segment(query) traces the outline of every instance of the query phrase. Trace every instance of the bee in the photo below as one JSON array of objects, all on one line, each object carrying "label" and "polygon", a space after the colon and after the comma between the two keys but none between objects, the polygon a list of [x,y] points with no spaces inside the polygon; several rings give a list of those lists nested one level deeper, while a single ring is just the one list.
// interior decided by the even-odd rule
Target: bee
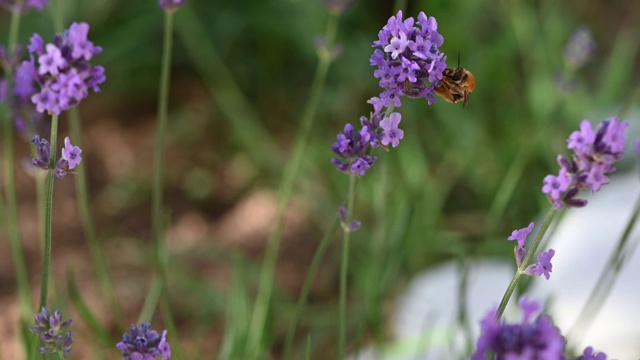
[{"label": "bee", "polygon": [[460,54],[458,54],[458,67],[454,68],[446,68],[443,72],[443,77],[439,86],[435,88],[435,93],[447,101],[452,103],[456,103],[462,100],[463,102],[463,107],[466,106],[470,93],[475,89],[475,79],[472,73],[464,68],[460,67]]}]

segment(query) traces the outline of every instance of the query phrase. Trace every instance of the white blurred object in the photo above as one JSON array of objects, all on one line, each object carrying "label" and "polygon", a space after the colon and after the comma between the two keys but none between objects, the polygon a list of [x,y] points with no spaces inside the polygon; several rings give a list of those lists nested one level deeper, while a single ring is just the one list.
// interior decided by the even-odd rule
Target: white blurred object
[{"label": "white blurred object", "polygon": [[[611,183],[589,198],[589,204],[583,209],[569,209],[557,226],[549,245],[538,252],[553,248],[556,252],[552,260],[553,270],[550,280],[540,277],[534,279],[526,296],[542,302],[552,300],[543,311],[551,316],[564,336],[570,330],[631,217],[632,209],[640,194],[640,180],[636,173],[611,177]],[[458,289],[460,276],[459,267],[452,261],[419,274],[409,285],[405,293],[400,296],[397,302],[392,328],[396,341],[381,351],[367,349],[350,359],[412,360],[469,358],[469,349],[462,349],[463,330],[455,326],[459,299]],[[628,260],[595,319],[577,348],[581,350],[588,346],[606,353],[609,359],[640,359],[640,276],[640,256],[637,250]],[[515,271],[515,263],[487,259],[470,264],[467,297],[467,315],[472,322],[471,326],[474,345],[479,333],[479,322],[491,308],[498,304]],[[640,229],[635,228],[629,241],[640,236]],[[511,297],[510,305],[517,303],[517,298]],[[537,231],[537,225],[528,242],[530,242]],[[512,243],[505,241],[505,246],[512,247]],[[515,319],[507,314],[507,319]]]}]

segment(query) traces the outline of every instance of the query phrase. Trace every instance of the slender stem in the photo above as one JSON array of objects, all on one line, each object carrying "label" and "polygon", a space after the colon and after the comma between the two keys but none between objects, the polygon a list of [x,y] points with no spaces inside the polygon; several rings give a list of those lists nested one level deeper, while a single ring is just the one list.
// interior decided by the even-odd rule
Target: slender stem
[{"label": "slender stem", "polygon": [[535,239],[522,263],[518,268],[516,273],[509,285],[502,299],[498,308],[497,316],[498,320],[502,316],[510,298],[517,286],[521,278],[524,274],[524,271],[533,257],[552,221],[558,211],[552,206],[547,213],[540,229],[537,234]]},{"label": "slender stem", "polygon": [[51,3],[49,7],[51,14],[52,20],[54,24],[54,28],[56,32],[62,32],[64,27],[63,23],[64,19],[63,0],[58,0]]},{"label": "slender stem", "polygon": [[632,231],[640,214],[640,197],[636,202],[632,215],[620,239],[616,248],[609,258],[607,263],[591,292],[586,304],[582,309],[577,319],[568,333],[566,338],[573,344],[577,344],[581,342],[582,338],[591,325],[596,315],[609,295],[617,277],[626,261],[628,257],[632,254],[640,239],[636,238],[634,242],[628,243]]},{"label": "slender stem", "polygon": [[43,258],[43,263],[41,287],[40,295],[39,310],[46,306],[51,265],[52,233],[53,192],[54,188],[54,170],[56,161],[57,145],[58,116],[53,114],[52,119],[50,140],[51,148],[50,155],[49,170],[47,174],[46,185],[44,233]]},{"label": "slender stem", "polygon": [[[11,118],[11,111],[8,102],[4,102],[0,107],[0,121],[2,122],[3,138],[4,167],[6,207],[6,211],[3,215],[3,220],[7,230],[13,265],[16,275],[19,299],[25,319],[28,318],[32,311],[32,304],[30,296],[28,274],[24,258],[19,229],[19,219],[17,201],[16,178],[14,152],[13,153],[14,129],[13,122]],[[7,46],[8,56],[12,57],[15,51],[19,29],[21,14],[17,10],[18,4],[11,15]],[[9,65],[5,70],[8,93],[10,94],[13,86],[13,69]]]},{"label": "slender stem", "polygon": [[152,206],[152,231],[154,239],[158,245],[162,242],[163,225],[162,224],[163,216],[162,212],[163,192],[164,145],[167,120],[168,104],[168,95],[172,45],[173,12],[165,10],[164,44],[162,60],[161,75],[158,105],[158,119],[154,159],[154,176]]},{"label": "slender stem", "polygon": [[[323,90],[329,66],[332,60],[330,51],[321,53],[311,89],[310,97],[304,111],[293,152],[291,160],[287,163],[279,189],[278,205],[275,223],[270,235],[260,275],[260,281],[254,309],[252,315],[247,344],[251,358],[258,358],[261,351],[261,344],[266,320],[267,312],[273,288],[276,261],[282,240],[282,234],[284,223],[284,215],[287,208],[293,191],[293,187],[301,164],[304,157],[305,149],[310,137],[312,127]],[[331,49],[335,40],[339,15],[331,13],[325,34],[327,48]]]},{"label": "slender stem", "polygon": [[291,348],[302,314],[305,305],[318,268],[323,257],[337,228],[339,217],[336,215],[326,234],[321,241],[316,250],[304,282],[302,290],[295,309],[294,316],[289,327],[285,342],[283,359],[288,360],[290,356]]},{"label": "slender stem", "polygon": [[[163,211],[162,213],[163,194],[164,147],[168,108],[168,93],[170,78],[170,70],[172,47],[173,17],[174,11],[165,11],[164,32],[164,42],[162,59],[160,84],[158,104],[158,119],[154,157],[154,177],[152,193],[152,237],[156,246],[156,257],[158,272],[162,275],[163,269],[161,257],[165,247],[164,240]],[[160,275],[159,279],[154,279],[153,283],[160,288],[152,288],[147,297],[141,318],[147,320],[154,311],[159,299],[158,297],[163,293],[161,288],[165,285],[164,276]]]},{"label": "slender stem", "polygon": [[493,201],[489,209],[487,232],[489,234],[493,234],[500,220],[503,216],[505,210],[522,175],[530,155],[531,151],[534,147],[531,143],[521,147],[511,163],[497,191]]},{"label": "slender stem", "polygon": [[[21,17],[20,11],[18,11],[18,5],[17,3],[12,12],[10,23],[9,35],[7,47],[8,52],[9,56],[13,56],[16,47]],[[12,79],[11,77],[7,76],[7,79]],[[13,71],[11,69],[7,71]]]},{"label": "slender stem", "polygon": [[[345,228],[343,235],[343,244],[340,277],[340,285],[338,322],[339,326],[338,333],[339,337],[338,342],[338,359],[343,359],[345,351],[346,329],[346,307],[347,289],[349,254],[349,243],[351,231]],[[347,209],[347,217],[346,225],[350,224],[352,217],[353,207],[355,195],[355,188],[358,177],[355,175],[351,175],[350,179],[348,197],[346,209]]]}]

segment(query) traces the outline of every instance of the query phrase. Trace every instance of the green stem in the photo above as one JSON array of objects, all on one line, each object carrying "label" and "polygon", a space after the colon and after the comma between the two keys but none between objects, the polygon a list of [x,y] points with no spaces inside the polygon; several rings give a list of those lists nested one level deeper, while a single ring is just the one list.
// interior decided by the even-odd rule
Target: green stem
[{"label": "green stem", "polygon": [[[19,229],[19,221],[17,201],[15,162],[13,149],[14,133],[14,126],[11,117],[11,111],[7,101],[0,106],[0,121],[2,121],[3,133],[3,150],[4,154],[6,211],[3,217],[3,219],[7,229],[13,264],[16,275],[19,299],[25,319],[30,317],[32,310],[32,304],[30,296],[28,274],[24,258]],[[15,9],[11,15],[7,47],[8,56],[12,57],[15,51],[19,29],[21,14]],[[13,85],[13,70],[10,66],[5,69],[6,83],[8,89],[12,89]]]},{"label": "green stem", "polygon": [[338,333],[338,359],[343,359],[345,351],[346,331],[346,305],[349,255],[349,243],[351,231],[346,228],[350,223],[352,218],[353,207],[355,196],[355,188],[358,177],[355,175],[351,175],[350,178],[349,188],[347,204],[347,215],[345,227],[343,234],[343,242],[341,266],[340,277],[338,322],[339,326]]},{"label": "green stem", "polygon": [[64,25],[63,18],[64,20],[63,0],[56,0],[58,1],[51,2],[49,7],[51,14],[52,20],[54,24],[54,28],[56,32],[62,32]]},{"label": "green stem", "polygon": [[[297,136],[292,158],[286,165],[278,193],[278,205],[275,223],[269,238],[261,272],[259,286],[250,326],[247,345],[252,358],[259,358],[261,350],[261,346],[268,308],[273,288],[276,262],[282,240],[282,234],[284,223],[284,215],[287,208],[293,191],[293,187],[310,137],[312,127],[324,87],[328,70],[332,59],[330,51],[320,52],[319,61],[311,88],[310,97],[305,109]],[[327,26],[325,38],[326,38],[327,49],[331,49],[335,40],[338,21],[338,14],[331,13]]]},{"label": "green stem", "polygon": [[153,238],[159,246],[162,241],[163,224],[162,226],[163,215],[162,213],[163,191],[164,145],[167,120],[169,79],[171,59],[172,43],[173,12],[167,11],[165,14],[164,39],[159,97],[158,108],[158,119],[154,159],[154,178],[152,200],[152,228]]},{"label": "green stem", "polygon": [[[87,177],[86,166],[76,167],[75,181],[75,185],[80,216],[85,236],[92,255],[92,259],[96,273],[103,291],[108,297],[115,320],[119,323],[123,323],[122,315],[117,302],[114,288],[108,272],[108,268],[102,247],[97,236],[91,212]],[[82,148],[82,132],[80,120],[77,108],[72,108],[69,112],[69,119],[70,131],[75,143],[78,147]]]},{"label": "green stem", "polygon": [[58,115],[53,115],[52,119],[50,141],[50,155],[49,168],[46,181],[45,212],[44,231],[43,260],[42,278],[41,285],[39,310],[46,306],[51,265],[52,235],[52,223],[53,201],[54,179],[55,178],[54,171],[56,162],[57,142]]},{"label": "green stem", "polygon": [[296,333],[308,296],[310,290],[318,268],[323,257],[337,228],[339,221],[338,215],[336,215],[326,234],[321,241],[315,253],[305,279],[301,293],[297,303],[292,321],[287,333],[284,349],[284,354],[283,359],[288,360],[289,359],[294,337]]},{"label": "green stem", "polygon": [[524,271],[535,254],[537,249],[540,244],[552,221],[558,211],[552,206],[546,215],[542,225],[536,236],[535,240],[528,251],[526,256],[522,263],[518,268],[516,273],[509,285],[499,305],[496,317],[499,319],[503,314],[506,307],[511,296],[515,290],[521,278],[524,274]]},{"label": "green stem", "polygon": [[522,147],[521,147],[514,159],[511,163],[497,191],[489,210],[487,230],[487,234],[493,234],[499,222],[503,217],[504,212],[523,173],[531,152],[534,147],[532,143]]},{"label": "green stem", "polygon": [[138,322],[150,322],[163,290],[163,281],[161,277],[156,274],[153,278],[142,309],[138,318]]},{"label": "green stem", "polygon": [[591,325],[598,312],[610,293],[617,277],[626,261],[637,245],[640,238],[636,238],[634,242],[628,243],[632,231],[637,220],[640,216],[640,197],[636,202],[632,215],[620,239],[616,248],[609,258],[607,263],[591,292],[586,303],[574,324],[568,333],[567,338],[571,344],[576,344],[580,343],[584,335]]},{"label": "green stem", "polygon": [[[164,32],[164,42],[161,69],[161,73],[158,106],[158,119],[154,157],[154,176],[152,192],[152,237],[156,245],[156,259],[158,271],[161,275],[163,269],[161,257],[165,247],[164,240],[164,232],[162,206],[163,202],[163,185],[164,151],[165,133],[167,124],[169,80],[172,48],[173,17],[174,11],[165,11]],[[164,280],[164,276],[160,275],[159,280],[152,283],[160,288],[152,288],[147,297],[141,318],[148,319],[155,309],[157,305],[159,297],[162,293],[162,288],[165,284]]]}]

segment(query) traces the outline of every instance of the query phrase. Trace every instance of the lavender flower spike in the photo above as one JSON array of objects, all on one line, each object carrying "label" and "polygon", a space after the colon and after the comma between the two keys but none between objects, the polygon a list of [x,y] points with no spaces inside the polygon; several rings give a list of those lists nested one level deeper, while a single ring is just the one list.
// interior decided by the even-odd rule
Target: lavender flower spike
[{"label": "lavender flower spike", "polygon": [[607,360],[607,356],[605,353],[601,352],[595,352],[593,348],[589,345],[584,351],[582,355],[575,360]]},{"label": "lavender flower spike", "polygon": [[165,360],[171,357],[170,343],[166,340],[167,331],[165,329],[161,336],[154,330],[152,330],[149,323],[142,322],[138,328],[135,324],[131,324],[130,332],[123,335],[123,340],[116,345],[116,348],[122,351],[122,360],[156,360],[158,356],[162,356],[162,360]]},{"label": "lavender flower spike", "polygon": [[11,12],[16,11],[20,13],[24,13],[31,9],[36,9],[40,11],[46,7],[48,0],[26,0],[22,1],[14,0],[0,0],[0,8],[4,8]]},{"label": "lavender flower spike", "polygon": [[174,11],[176,10],[185,3],[186,3],[186,0],[158,0],[159,6],[165,10],[170,11]]},{"label": "lavender flower spike", "polygon": [[560,333],[559,329],[554,326],[552,320],[545,315],[536,316],[541,308],[540,304],[534,301],[529,301],[524,297],[519,300],[519,306],[523,314],[521,322],[509,324],[499,321],[496,317],[497,308],[490,311],[481,322],[481,334],[476,343],[476,350],[471,356],[470,360],[487,360],[487,355],[491,354],[491,358],[504,359],[563,359],[563,352],[565,340]]},{"label": "lavender flower spike", "polygon": [[[74,23],[63,33],[55,36],[53,42],[45,45],[43,39],[35,33],[28,48],[31,54],[31,59],[22,63],[16,72],[21,84],[36,84],[38,89],[31,88],[32,93],[30,99],[36,106],[38,112],[57,115],[75,106],[87,96],[90,88],[95,92],[100,90],[99,85],[106,80],[105,71],[102,66],[92,66],[89,62],[93,56],[102,53],[102,48],[93,44],[88,38],[89,27],[88,23]],[[27,85],[22,86],[29,89]]]},{"label": "lavender flower spike", "polygon": [[61,353],[64,355],[69,355],[71,351],[71,346],[73,342],[72,334],[69,328],[73,320],[69,319],[63,322],[61,312],[57,309],[52,316],[45,306],[41,311],[35,315],[36,322],[37,324],[30,327],[30,331],[39,335],[44,346],[39,349],[39,352],[43,354]]},{"label": "lavender flower spike", "polygon": [[565,61],[572,66],[576,68],[584,66],[591,58],[595,49],[596,45],[592,35],[589,29],[585,27],[578,29],[571,37],[564,52]]},{"label": "lavender flower spike", "polygon": [[376,49],[370,59],[370,65],[378,67],[373,76],[380,79],[379,84],[383,91],[380,95],[385,107],[394,106],[401,107],[400,97],[405,96],[412,98],[426,98],[429,104],[435,103],[434,88],[439,85],[443,71],[446,67],[446,56],[440,52],[439,47],[444,43],[444,38],[437,31],[437,21],[432,17],[428,17],[421,11],[417,20],[411,17],[404,20],[400,10],[395,17],[391,17],[379,33],[378,38],[373,44]]},{"label": "lavender flower spike", "polygon": [[581,189],[587,189],[594,193],[609,181],[606,175],[616,170],[614,163],[623,157],[623,151],[626,140],[625,132],[629,125],[628,121],[622,121],[614,117],[604,121],[596,127],[595,132],[589,120],[583,120],[580,125],[580,130],[573,132],[567,140],[567,148],[574,151],[570,160],[560,154],[557,159],[561,168],[558,176],[550,175],[544,178],[542,192],[548,195],[549,200],[558,210],[566,207],[581,207],[586,205],[586,200],[575,197]]}]

